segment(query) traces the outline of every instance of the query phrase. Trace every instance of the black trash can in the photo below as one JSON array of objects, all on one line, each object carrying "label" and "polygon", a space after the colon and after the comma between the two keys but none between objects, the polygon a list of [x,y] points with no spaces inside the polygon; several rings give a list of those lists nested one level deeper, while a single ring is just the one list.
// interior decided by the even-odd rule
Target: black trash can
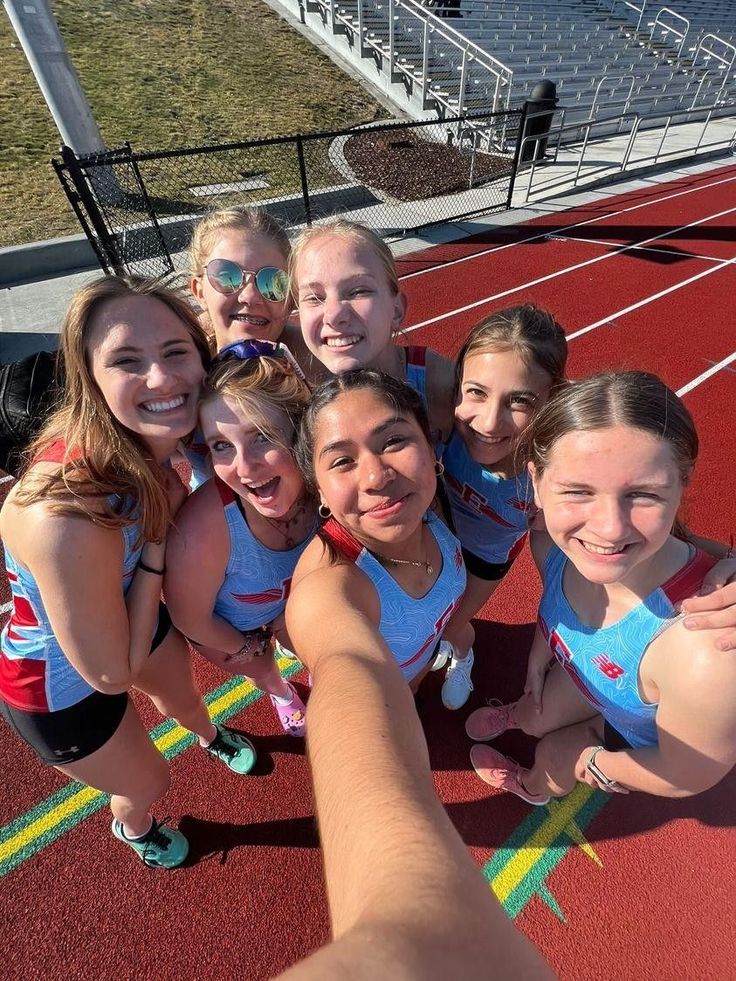
[{"label": "black trash can", "polygon": [[527,118],[524,136],[539,136],[539,140],[528,140],[522,149],[521,162],[539,161],[544,158],[547,145],[547,137],[551,127],[555,109],[557,105],[556,84],[550,80],[544,79],[535,85],[526,103],[527,113]]}]

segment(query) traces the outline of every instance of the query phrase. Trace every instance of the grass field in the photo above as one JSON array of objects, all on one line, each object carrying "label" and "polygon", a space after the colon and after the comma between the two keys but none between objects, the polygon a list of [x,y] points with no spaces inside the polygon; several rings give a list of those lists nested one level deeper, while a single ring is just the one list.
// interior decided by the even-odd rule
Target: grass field
[{"label": "grass field", "polygon": [[[259,0],[67,0],[52,0],[52,7],[69,52],[107,145],[114,148],[128,139],[138,151],[259,138],[343,127],[386,115],[385,111],[359,86]],[[0,247],[81,231],[49,163],[50,156],[58,155],[59,136],[4,12],[0,17]]]}]

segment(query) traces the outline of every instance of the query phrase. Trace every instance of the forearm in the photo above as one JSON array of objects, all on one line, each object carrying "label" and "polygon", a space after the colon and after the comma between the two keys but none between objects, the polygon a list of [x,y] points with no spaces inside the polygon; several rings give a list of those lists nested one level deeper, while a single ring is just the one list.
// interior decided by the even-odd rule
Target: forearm
[{"label": "forearm", "polygon": [[705,787],[682,786],[682,781],[675,769],[664,760],[657,746],[613,752],[601,749],[596,755],[595,763],[608,778],[617,782],[627,789],[657,796],[673,798],[686,797],[702,791]]},{"label": "forearm", "polygon": [[244,641],[244,635],[240,630],[214,613],[195,613],[189,612],[184,614],[178,611],[172,614],[172,619],[176,626],[190,641],[196,647],[209,648],[227,654],[232,654],[240,650]]},{"label": "forearm", "polygon": [[[366,942],[366,929],[397,948],[403,974],[384,965],[392,977],[433,978],[485,976],[499,941],[507,945],[516,976],[546,976],[544,967],[498,906],[434,792],[426,745],[410,693],[396,665],[367,652],[322,658],[315,666],[309,708],[308,749],[313,772],[315,799],[324,853],[326,879],[334,936],[340,941],[332,957],[356,944],[364,960],[349,977],[373,977],[382,964],[380,944]],[[333,973],[322,973],[323,977],[341,976],[336,964]]]}]

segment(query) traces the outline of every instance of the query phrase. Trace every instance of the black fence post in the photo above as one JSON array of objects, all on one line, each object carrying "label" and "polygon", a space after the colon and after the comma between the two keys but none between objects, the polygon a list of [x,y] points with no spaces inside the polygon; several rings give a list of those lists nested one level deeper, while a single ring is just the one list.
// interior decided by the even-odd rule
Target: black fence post
[{"label": "black fence post", "polygon": [[528,104],[526,101],[523,106],[519,120],[519,129],[513,156],[512,169],[507,199],[507,208],[510,209],[512,205],[512,198],[518,169],[520,161],[522,142],[525,135],[528,109]]},{"label": "black fence post", "polygon": [[99,244],[105,255],[107,262],[117,275],[125,275],[126,270],[117,250],[114,238],[109,229],[93,195],[88,187],[84,172],[73,149],[63,144],[60,149],[63,160],[81,203],[84,207]]},{"label": "black fence post", "polygon": [[130,154],[130,162],[141,193],[142,199],[152,225],[153,226],[160,250],[164,254],[160,257],[165,261],[169,272],[176,271],[159,224],[138,166],[138,164],[129,142],[126,142],[126,148]]},{"label": "black fence post", "polygon": [[59,181],[82,228],[88,240],[103,271],[107,274],[111,273],[111,268],[96,236],[91,228],[84,211],[80,206],[80,197],[76,190],[70,186],[70,179],[64,173],[66,166],[52,157],[51,163]]},{"label": "black fence post", "polygon": [[296,135],[296,146],[300,175],[305,212],[306,223],[309,227],[312,224],[310,198],[309,200],[308,182],[303,147],[303,140],[301,135]]}]

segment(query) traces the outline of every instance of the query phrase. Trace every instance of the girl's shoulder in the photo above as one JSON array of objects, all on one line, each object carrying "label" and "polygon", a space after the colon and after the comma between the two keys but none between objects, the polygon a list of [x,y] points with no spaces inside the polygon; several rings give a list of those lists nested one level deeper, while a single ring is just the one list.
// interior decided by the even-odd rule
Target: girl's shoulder
[{"label": "girl's shoulder", "polygon": [[225,520],[218,521],[218,515],[223,515],[223,501],[216,480],[212,479],[200,486],[188,496],[177,513],[170,537],[173,540],[186,538],[189,543],[201,540],[203,544],[220,530],[220,524],[225,527]]}]

